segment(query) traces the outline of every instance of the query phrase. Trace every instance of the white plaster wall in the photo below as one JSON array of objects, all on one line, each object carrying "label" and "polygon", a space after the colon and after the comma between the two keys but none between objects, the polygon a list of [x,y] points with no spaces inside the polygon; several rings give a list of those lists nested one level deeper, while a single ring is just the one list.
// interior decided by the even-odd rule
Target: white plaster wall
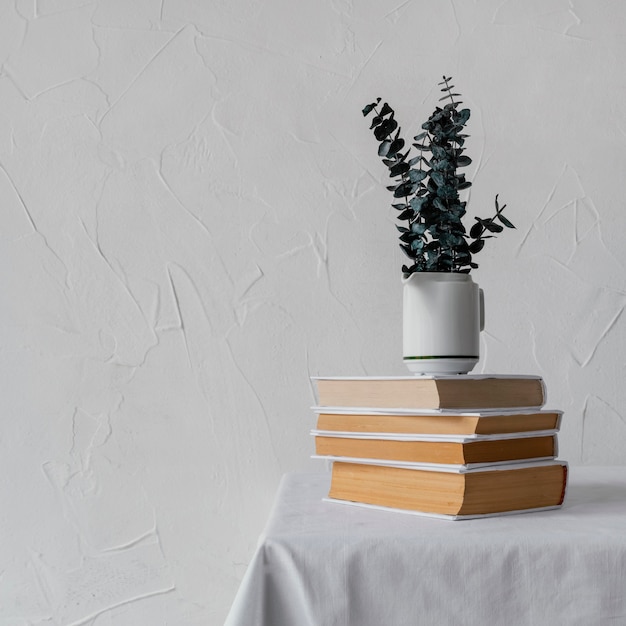
[{"label": "white plaster wall", "polygon": [[479,371],[542,374],[548,386],[551,406],[566,410],[560,442],[562,456],[577,464],[626,462],[625,266],[626,3],[606,0],[463,0],[437,1],[345,0],[3,0],[0,4],[0,420],[0,625],[189,626],[222,624],[268,512],[281,473],[322,468],[310,459],[313,393],[310,374],[403,374],[400,345],[400,264],[386,175],[360,108],[379,95],[391,102],[410,137],[435,105],[441,74],[452,74],[472,113],[468,154],[473,157],[470,213],[487,215],[498,192],[518,228],[488,243],[474,277],[487,293],[487,325]]}]

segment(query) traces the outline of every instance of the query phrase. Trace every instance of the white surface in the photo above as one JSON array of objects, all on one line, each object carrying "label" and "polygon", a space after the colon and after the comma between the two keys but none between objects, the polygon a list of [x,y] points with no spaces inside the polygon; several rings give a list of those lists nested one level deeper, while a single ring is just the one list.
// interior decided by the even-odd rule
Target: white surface
[{"label": "white surface", "polygon": [[487,242],[472,276],[485,291],[486,324],[477,372],[536,373],[545,376],[551,406],[566,411],[559,438],[562,457],[576,463],[626,463],[626,440],[624,211],[626,3],[589,0],[482,0],[463,2],[228,0],[9,0],[0,3],[0,498],[0,625],[5,626],[221,626],[251,555],[282,473],[316,469],[309,432],[314,423],[311,374],[402,374],[401,264],[387,174],[360,108],[379,95],[393,104],[409,139],[440,97],[435,83],[450,73],[472,114],[468,124],[469,218],[490,216],[496,192],[517,228]]},{"label": "white surface", "polygon": [[433,624],[444,626],[497,624],[547,626],[558,624],[581,624],[596,626],[626,622],[626,478],[622,467],[604,468],[571,468],[567,498],[561,509],[451,523],[444,520],[348,506],[322,501],[329,487],[328,474],[289,475],[283,479],[272,514],[225,626],[319,626],[363,626]]}]

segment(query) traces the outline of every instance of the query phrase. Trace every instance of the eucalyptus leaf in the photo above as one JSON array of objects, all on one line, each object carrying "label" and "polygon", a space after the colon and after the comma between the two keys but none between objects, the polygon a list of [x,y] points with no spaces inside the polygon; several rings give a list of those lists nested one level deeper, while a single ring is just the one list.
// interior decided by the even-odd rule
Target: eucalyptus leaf
[{"label": "eucalyptus leaf", "polygon": [[408,177],[411,182],[419,182],[423,180],[427,177],[427,173],[425,171],[421,170],[410,169],[408,172]]},{"label": "eucalyptus leaf", "polygon": [[411,207],[415,213],[419,213],[422,209],[425,204],[429,201],[428,197],[423,196],[421,197],[416,197],[411,199],[409,203]]},{"label": "eucalyptus leaf", "polygon": [[477,239],[471,243],[469,247],[469,249],[472,254],[476,254],[482,250],[485,244],[485,243],[484,239]]},{"label": "eucalyptus leaf", "polygon": [[383,119],[382,117],[377,115],[373,118],[372,118],[371,122],[370,129],[372,129],[378,126],[383,123]]},{"label": "eucalyptus leaf", "polygon": [[446,180],[442,172],[437,171],[433,171],[430,176],[432,181],[439,187],[441,187],[445,185],[446,184]]},{"label": "eucalyptus leaf", "polygon": [[400,161],[390,168],[389,175],[393,177],[402,175],[409,171],[410,167],[408,163]]},{"label": "eucalyptus leaf", "polygon": [[447,207],[439,197],[435,197],[433,201],[433,205],[437,208],[442,211],[445,211]]},{"label": "eucalyptus leaf", "polygon": [[404,147],[405,143],[404,139],[398,138],[392,141],[390,146],[388,154],[390,157],[398,153]]},{"label": "eucalyptus leaf", "polygon": [[480,222],[476,222],[471,228],[469,234],[471,238],[475,239],[479,238],[482,233],[485,230]]},{"label": "eucalyptus leaf", "polygon": [[390,140],[386,140],[382,142],[379,144],[378,154],[381,157],[387,156],[392,142]]},{"label": "eucalyptus leaf", "polygon": [[515,228],[515,226],[505,217],[500,213],[497,215],[497,219],[508,228]]},{"label": "eucalyptus leaf", "polygon": [[486,225],[486,229],[490,232],[495,233],[499,233],[503,231],[503,226],[496,224],[492,222],[488,222],[490,223]]},{"label": "eucalyptus leaf", "polygon": [[398,126],[397,122],[392,118],[388,118],[379,125],[374,129],[374,134],[377,140],[381,141],[388,137]]},{"label": "eucalyptus leaf", "polygon": [[395,188],[394,193],[394,197],[399,198],[403,197],[407,197],[413,194],[417,187],[417,183],[409,182],[402,183]]},{"label": "eucalyptus leaf", "polygon": [[367,116],[371,111],[375,109],[375,108],[378,104],[380,102],[381,98],[377,98],[377,100],[373,103],[367,105],[362,109],[363,116]]}]

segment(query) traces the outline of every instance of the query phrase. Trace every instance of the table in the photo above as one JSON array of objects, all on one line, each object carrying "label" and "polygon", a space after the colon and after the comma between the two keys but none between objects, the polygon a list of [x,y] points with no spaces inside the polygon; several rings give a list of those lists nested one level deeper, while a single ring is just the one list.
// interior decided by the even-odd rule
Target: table
[{"label": "table", "polygon": [[493,626],[626,625],[626,467],[570,467],[569,485],[564,506],[556,510],[462,521],[451,521],[364,508],[322,501],[329,488],[330,474],[287,474],[281,482],[274,509],[230,611],[226,626]]}]

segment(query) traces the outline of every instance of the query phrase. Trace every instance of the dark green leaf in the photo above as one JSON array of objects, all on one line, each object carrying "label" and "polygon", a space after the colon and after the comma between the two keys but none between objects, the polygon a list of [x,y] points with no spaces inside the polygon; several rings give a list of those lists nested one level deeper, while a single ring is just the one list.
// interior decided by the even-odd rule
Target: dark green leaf
[{"label": "dark green leaf", "polygon": [[488,224],[485,224],[486,229],[491,232],[495,233],[499,233],[503,231],[503,226],[494,223],[490,221]]},{"label": "dark green leaf", "polygon": [[403,147],[404,147],[405,143],[404,139],[400,138],[396,138],[391,144],[389,148],[389,156],[391,157],[398,153]]},{"label": "dark green leaf", "polygon": [[508,228],[515,228],[515,226],[505,217],[500,213],[496,216],[502,224]]},{"label": "dark green leaf", "polygon": [[390,140],[386,140],[382,142],[381,142],[378,149],[378,154],[380,157],[384,157],[388,155],[390,146],[392,142]]},{"label": "dark green leaf", "polygon": [[483,231],[483,227],[481,223],[480,222],[476,222],[471,228],[469,234],[471,238],[475,239],[479,238]]},{"label": "dark green leaf", "polygon": [[431,176],[431,180],[438,186],[443,186],[445,183],[445,178],[441,172],[432,172]]},{"label": "dark green leaf", "polygon": [[448,170],[454,169],[450,161],[446,159],[442,159],[438,160],[433,159],[433,163],[432,164],[433,170],[441,172],[450,171]]},{"label": "dark green leaf", "polygon": [[457,114],[456,118],[458,123],[462,125],[463,125],[467,122],[470,117],[470,110],[466,108],[457,112]]},{"label": "dark green leaf", "polygon": [[400,244],[400,247],[407,256],[412,259],[414,258],[409,247],[406,245],[404,245]]},{"label": "dark green leaf", "polygon": [[392,118],[388,118],[378,125],[374,131],[374,135],[379,141],[383,141],[385,139],[396,129],[398,125],[396,121]]},{"label": "dark green leaf", "polygon": [[389,114],[393,114],[394,112],[393,110],[388,103],[385,102],[380,112],[380,116],[385,116]]},{"label": "dark green leaf", "polygon": [[408,163],[404,162],[399,162],[392,166],[389,171],[389,175],[393,177],[402,175],[409,171],[410,167]]},{"label": "dark green leaf", "polygon": [[411,169],[408,174],[408,177],[411,182],[419,182],[423,180],[427,177],[427,173],[423,170],[419,170]]},{"label": "dark green leaf", "polygon": [[454,199],[458,198],[458,194],[455,188],[450,185],[446,185],[438,188],[437,193],[438,196],[445,199]]},{"label": "dark green leaf", "polygon": [[428,202],[428,197],[422,196],[423,197],[418,197],[410,199],[410,205],[415,213],[419,213],[422,209],[424,205]]},{"label": "dark green leaf", "polygon": [[376,102],[367,105],[362,109],[363,116],[367,116],[377,105],[380,101],[380,98],[377,98]]},{"label": "dark green leaf", "polygon": [[476,240],[472,242],[469,246],[469,251],[473,254],[480,252],[483,248],[485,244],[484,239],[476,239]]},{"label": "dark green leaf", "polygon": [[426,230],[426,226],[424,223],[418,222],[413,222],[411,225],[411,232],[412,232],[420,236],[424,234]]},{"label": "dark green leaf", "polygon": [[370,129],[374,128],[378,126],[383,123],[383,119],[381,116],[377,115],[373,117],[371,122]]},{"label": "dark green leaf", "polygon": [[467,156],[464,155],[460,155],[457,160],[457,164],[459,167],[463,167],[471,164],[472,162],[471,158]]},{"label": "dark green leaf", "polygon": [[442,200],[438,197],[436,197],[433,202],[433,205],[437,208],[442,211],[446,211],[446,207]]},{"label": "dark green leaf", "polygon": [[418,184],[410,182],[406,182],[397,186],[394,191],[394,197],[399,198],[408,196],[414,193],[417,188]]},{"label": "dark green leaf", "polygon": [[409,220],[413,218],[414,217],[414,213],[412,209],[406,208],[403,212],[398,215],[398,219],[401,220]]},{"label": "dark green leaf", "polygon": [[451,97],[461,96],[461,94],[457,93],[450,93],[440,98],[439,101],[442,101]]}]

